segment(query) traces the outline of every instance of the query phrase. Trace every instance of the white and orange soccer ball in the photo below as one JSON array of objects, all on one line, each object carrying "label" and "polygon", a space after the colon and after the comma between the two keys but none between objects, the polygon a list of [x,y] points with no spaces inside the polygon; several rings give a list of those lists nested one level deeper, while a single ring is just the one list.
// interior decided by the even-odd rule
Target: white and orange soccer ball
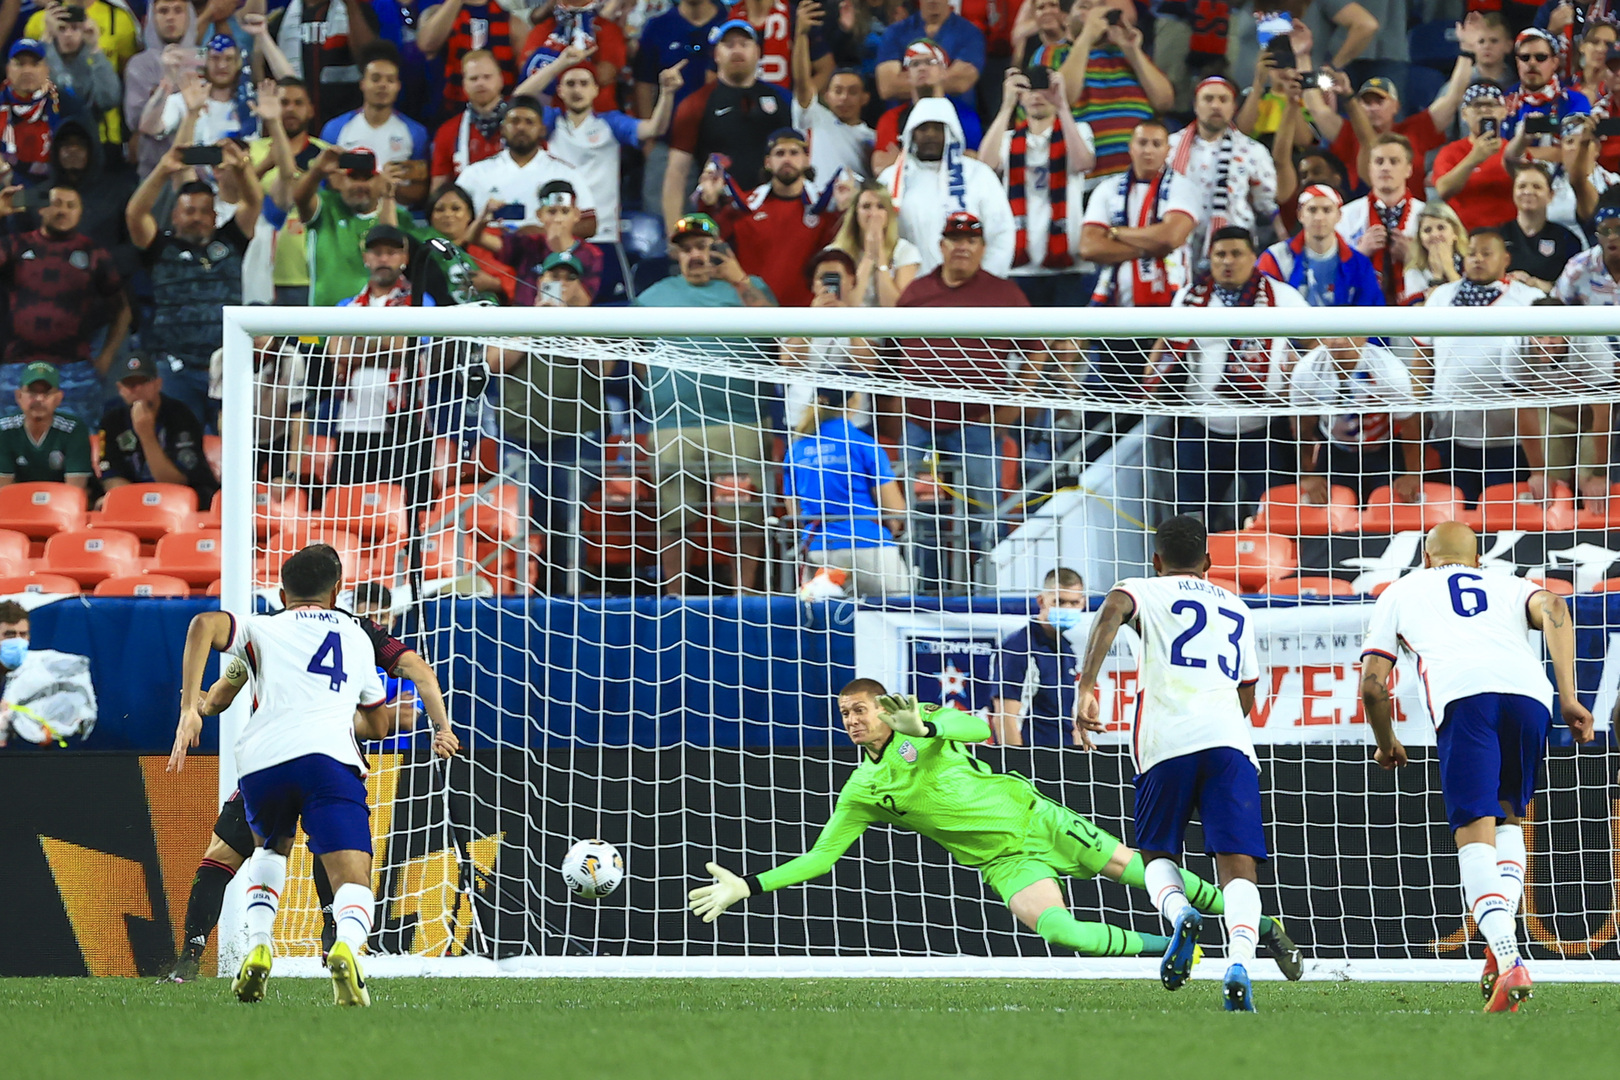
[{"label": "white and orange soccer ball", "polygon": [[588,839],[577,842],[569,849],[561,865],[561,874],[571,892],[583,899],[594,900],[607,896],[618,888],[624,877],[624,862],[619,852],[611,843],[598,839]]}]

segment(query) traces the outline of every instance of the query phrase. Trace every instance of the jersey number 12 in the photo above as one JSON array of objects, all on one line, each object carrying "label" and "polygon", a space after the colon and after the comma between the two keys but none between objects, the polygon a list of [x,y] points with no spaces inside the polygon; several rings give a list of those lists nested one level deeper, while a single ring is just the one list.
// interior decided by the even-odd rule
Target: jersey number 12
[{"label": "jersey number 12", "polygon": [[340,635],[336,632],[329,632],[308,665],[307,670],[311,673],[330,679],[330,689],[334,692],[339,692],[349,676],[344,671],[343,655]]}]

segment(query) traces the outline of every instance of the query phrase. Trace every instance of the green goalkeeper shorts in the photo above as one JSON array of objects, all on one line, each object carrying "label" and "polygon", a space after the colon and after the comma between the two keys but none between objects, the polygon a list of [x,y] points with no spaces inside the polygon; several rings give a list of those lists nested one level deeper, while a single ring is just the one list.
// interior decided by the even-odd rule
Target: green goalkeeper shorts
[{"label": "green goalkeeper shorts", "polygon": [[1044,879],[1068,877],[1089,878],[1098,876],[1111,859],[1122,841],[1052,800],[1039,798],[1032,809],[1021,851],[997,857],[979,868],[982,878],[1008,902],[1023,889]]}]

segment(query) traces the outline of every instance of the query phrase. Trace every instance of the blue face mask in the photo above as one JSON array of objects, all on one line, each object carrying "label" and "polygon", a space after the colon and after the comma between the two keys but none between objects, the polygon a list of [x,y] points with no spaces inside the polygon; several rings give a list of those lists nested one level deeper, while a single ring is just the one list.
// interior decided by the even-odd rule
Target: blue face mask
[{"label": "blue face mask", "polygon": [[11,638],[0,641],[0,665],[10,670],[18,669],[29,652],[29,641],[22,638]]},{"label": "blue face mask", "polygon": [[1061,632],[1069,630],[1079,626],[1087,613],[1083,610],[1075,608],[1054,607],[1047,610],[1047,617],[1052,626]]}]

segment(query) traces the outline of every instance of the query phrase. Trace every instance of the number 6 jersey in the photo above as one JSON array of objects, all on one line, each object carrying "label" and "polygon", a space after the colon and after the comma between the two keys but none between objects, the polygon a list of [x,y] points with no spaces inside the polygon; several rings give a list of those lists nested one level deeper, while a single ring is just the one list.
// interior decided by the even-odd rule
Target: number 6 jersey
[{"label": "number 6 jersey", "polygon": [[1210,748],[1228,747],[1241,751],[1257,764],[1249,721],[1239,705],[1237,688],[1258,681],[1258,665],[1251,612],[1238,596],[1199,577],[1187,574],[1122,580],[1113,587],[1133,600],[1132,619],[1143,641],[1139,664],[1139,687],[1131,747],[1140,773],[1163,761]]},{"label": "number 6 jersey", "polygon": [[227,653],[243,659],[252,674],[253,710],[235,745],[237,773],[243,776],[308,754],[322,754],[366,772],[366,763],[353,735],[355,709],[383,703],[384,688],[373,661],[375,651],[371,639],[351,615],[333,609],[301,608],[268,615],[234,616]]},{"label": "number 6 jersey", "polygon": [[1538,646],[1531,643],[1527,603],[1542,587],[1525,579],[1506,573],[1454,564],[1415,570],[1391,584],[1377,599],[1361,655],[1376,654],[1396,662],[1402,648],[1414,659],[1430,714],[1437,726],[1443,723],[1447,706],[1457,699],[1484,693],[1516,694],[1537,699],[1550,708],[1553,694]]}]

